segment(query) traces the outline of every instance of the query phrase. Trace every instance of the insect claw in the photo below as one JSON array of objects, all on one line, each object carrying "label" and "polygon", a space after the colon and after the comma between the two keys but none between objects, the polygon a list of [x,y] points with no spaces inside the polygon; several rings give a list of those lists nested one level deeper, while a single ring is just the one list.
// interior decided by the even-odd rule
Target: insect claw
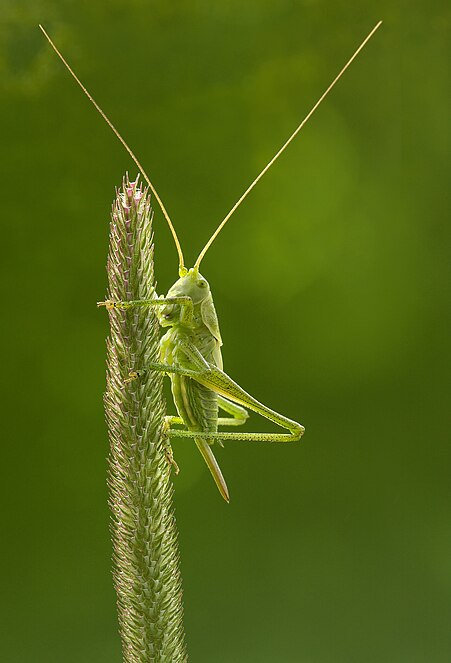
[{"label": "insect claw", "polygon": [[169,464],[174,468],[174,471],[176,476],[179,474],[180,470],[178,465],[173,457],[172,453],[171,453],[169,458],[168,459]]},{"label": "insect claw", "polygon": [[169,466],[174,468],[175,475],[178,475],[180,471],[179,467],[174,458],[172,448],[169,443],[167,447],[165,450],[165,457],[167,462]]},{"label": "insect claw", "polygon": [[137,379],[138,379],[139,375],[139,373],[135,371],[130,371],[129,373],[129,377],[124,380],[124,384],[128,384]]},{"label": "insect claw", "polygon": [[116,302],[115,302],[112,300],[104,300],[106,301],[97,302],[97,307],[100,307],[105,306],[107,310],[111,310],[115,308],[116,308]]}]

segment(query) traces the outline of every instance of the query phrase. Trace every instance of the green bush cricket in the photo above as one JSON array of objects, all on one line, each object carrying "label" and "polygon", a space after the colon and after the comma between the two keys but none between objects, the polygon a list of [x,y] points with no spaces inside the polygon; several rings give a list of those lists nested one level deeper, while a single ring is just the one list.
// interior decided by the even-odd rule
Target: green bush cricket
[{"label": "green bush cricket", "polygon": [[[170,328],[160,341],[160,362],[149,365],[148,369],[163,372],[170,377],[173,397],[178,416],[166,417],[167,437],[193,437],[223,497],[229,503],[229,492],[221,471],[211,449],[212,443],[231,439],[240,440],[278,442],[294,442],[299,440],[305,431],[303,426],[265,406],[245,391],[223,371],[221,352],[222,343],[217,316],[208,282],[201,274],[199,270],[202,259],[226,223],[257,183],[296,136],[352,62],[380,26],[381,20],[368,35],[293,133],[246,190],[219,225],[200,253],[193,267],[189,269],[185,267],[183,253],[175,229],[163,204],[145,171],[125,141],[81,82],[52,41],[42,26],[39,26],[50,44],[81,88],[121,142],[139,169],[159,205],[172,233],[179,257],[179,278],[169,290],[166,296],[154,296],[151,300],[118,302],[108,300],[97,304],[109,308],[129,309],[135,307],[155,307],[160,326]],[[284,429],[288,433],[218,432],[218,426],[239,426],[248,419],[248,408]],[[141,377],[137,372],[131,372],[125,383]],[[224,410],[230,417],[218,417],[219,409]],[[185,430],[172,427],[183,424]],[[170,460],[178,470],[170,452]]]}]

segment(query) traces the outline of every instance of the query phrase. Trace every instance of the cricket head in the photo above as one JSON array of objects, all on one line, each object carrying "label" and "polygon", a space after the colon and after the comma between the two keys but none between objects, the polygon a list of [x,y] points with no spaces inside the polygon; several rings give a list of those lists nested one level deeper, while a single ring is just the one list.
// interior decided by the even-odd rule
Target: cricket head
[{"label": "cricket head", "polygon": [[199,304],[207,298],[210,294],[210,287],[208,281],[201,275],[196,267],[189,269],[184,268],[180,270],[180,277],[168,291],[167,297],[190,297],[194,305]]},{"label": "cricket head", "polygon": [[[188,297],[192,300],[195,311],[194,316],[195,324],[206,327],[216,341],[215,347],[219,357],[217,362],[222,366],[219,347],[222,345],[222,341],[217,317],[209,285],[207,281],[200,273],[197,264],[193,268],[189,269],[181,267],[179,272],[180,277],[168,291],[168,297]],[[165,317],[165,321],[162,325],[175,324],[174,320],[179,316],[180,305],[174,305],[168,311],[169,317]]]},{"label": "cricket head", "polygon": [[[210,329],[208,312],[214,307],[209,285],[206,279],[201,275],[196,267],[189,269],[182,267],[180,270],[180,277],[169,290],[166,298],[186,297],[190,298],[195,308],[199,313],[199,319]],[[168,304],[158,311],[159,321],[163,327],[176,325],[179,322],[181,313],[181,304]],[[208,318],[206,322],[204,318]],[[216,313],[214,317],[216,320]]]}]

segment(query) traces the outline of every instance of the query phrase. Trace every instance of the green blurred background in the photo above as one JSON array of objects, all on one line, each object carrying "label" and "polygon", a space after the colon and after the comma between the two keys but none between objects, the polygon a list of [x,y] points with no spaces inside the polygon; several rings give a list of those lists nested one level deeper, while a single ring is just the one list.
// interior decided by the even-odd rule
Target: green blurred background
[{"label": "green blurred background", "polygon": [[[1,0],[0,51],[3,208],[3,409],[1,660],[10,663],[121,663],[111,576],[106,479],[108,445],[102,406],[107,316],[94,305],[105,293],[109,211],[113,193],[125,170],[137,170],[58,61],[36,27],[41,21],[144,163],[176,225],[187,259],[191,264],[216,225],[325,89],[352,51],[381,17],[385,24],[295,142],[245,202],[206,257],[202,271],[211,284],[220,321],[226,371],[263,402],[306,424],[304,442],[289,447],[232,442],[217,453],[231,492],[231,505],[222,502],[192,442],[174,442],[174,453],[182,472],[176,479],[176,513],[180,534],[188,648],[193,663],[246,663],[444,663],[451,660],[451,502],[448,387],[450,126],[449,122],[451,9],[448,2],[241,1],[93,0],[89,2]],[[156,266],[160,292],[165,292],[178,275],[175,249],[160,212],[155,213]],[[273,430],[267,422],[252,417],[248,430]]]}]

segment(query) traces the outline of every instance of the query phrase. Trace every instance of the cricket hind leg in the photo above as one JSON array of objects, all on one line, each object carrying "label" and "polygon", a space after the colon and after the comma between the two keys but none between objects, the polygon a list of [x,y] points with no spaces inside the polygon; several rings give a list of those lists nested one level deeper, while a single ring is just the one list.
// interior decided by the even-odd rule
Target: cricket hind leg
[{"label": "cricket hind leg", "polygon": [[[173,416],[167,417],[165,421],[167,425],[166,433],[169,438],[194,438],[197,445],[209,469],[222,497],[229,503],[229,494],[225,480],[210,446],[212,442],[226,440],[239,440],[281,442],[289,442],[298,440],[304,432],[303,426],[279,414],[260,403],[241,388],[228,376],[213,365],[209,364],[207,368],[203,367],[207,363],[203,359],[194,362],[200,367],[196,370],[159,363],[150,363],[147,370],[154,370],[168,374],[173,373],[188,376],[210,388],[218,394],[218,405],[228,413],[233,415],[233,418],[218,419],[218,423],[239,425],[246,420],[248,413],[244,406],[246,406],[290,431],[290,434],[264,433],[234,433],[193,431],[171,428],[171,424],[183,424],[181,417]],[[140,374],[131,372],[129,379],[136,379]]]},{"label": "cricket hind leg", "polygon": [[269,408],[258,401],[244,390],[226,374],[211,363],[208,371],[202,371],[194,378],[226,399],[243,407],[247,407],[281,427],[289,431],[289,433],[227,433],[219,432],[214,434],[214,438],[218,440],[225,440],[230,439],[256,441],[281,442],[293,442],[299,440],[304,432],[304,427],[300,424]]},{"label": "cricket hind leg", "polygon": [[[196,438],[206,440],[239,440],[277,442],[293,442],[299,440],[303,434],[305,429],[302,425],[278,413],[259,402],[244,390],[226,374],[211,363],[208,369],[193,370],[159,363],[150,363],[149,369],[168,373],[176,373],[191,377],[214,391],[223,399],[221,406],[224,410],[223,404],[227,404],[227,408],[237,403],[243,409],[247,407],[285,429],[290,433],[214,432],[196,432]],[[171,429],[167,432],[170,437],[181,437],[190,438],[194,437],[193,432],[185,430]],[[138,376],[133,375],[132,379]]]},{"label": "cricket hind leg", "polygon": [[197,370],[191,374],[195,380],[211,389],[228,401],[245,408],[249,408],[289,432],[285,434],[271,433],[214,433],[214,440],[234,439],[277,442],[298,441],[304,432],[304,427],[300,424],[269,408],[254,398],[238,385],[234,380],[215,365],[207,362],[198,349],[191,342],[184,342],[182,350]]},{"label": "cricket hind leg", "polygon": [[[238,440],[272,442],[294,442],[300,439],[304,431],[304,426],[284,416],[265,406],[248,394],[228,376],[211,364],[209,371],[190,372],[190,376],[211,389],[223,397],[227,396],[227,400],[232,400],[241,406],[245,406],[290,432],[288,433],[270,433],[236,432],[195,433],[198,438],[207,439],[215,441],[230,440]],[[192,435],[189,431],[170,429],[170,437],[188,437]]]},{"label": "cricket hind leg", "polygon": [[[243,407],[218,394],[218,406],[233,417],[218,417],[218,425],[229,426],[239,426],[244,424],[249,417],[248,411]],[[197,371],[192,371],[178,367],[171,366],[159,363],[153,363],[148,366],[152,370],[156,370],[161,372],[176,373],[195,378]],[[179,416],[169,415],[165,417],[165,422],[168,427],[172,425],[184,425],[184,420]],[[128,378],[123,382],[129,383],[142,376],[150,369],[144,369],[139,371],[131,371]]]}]

